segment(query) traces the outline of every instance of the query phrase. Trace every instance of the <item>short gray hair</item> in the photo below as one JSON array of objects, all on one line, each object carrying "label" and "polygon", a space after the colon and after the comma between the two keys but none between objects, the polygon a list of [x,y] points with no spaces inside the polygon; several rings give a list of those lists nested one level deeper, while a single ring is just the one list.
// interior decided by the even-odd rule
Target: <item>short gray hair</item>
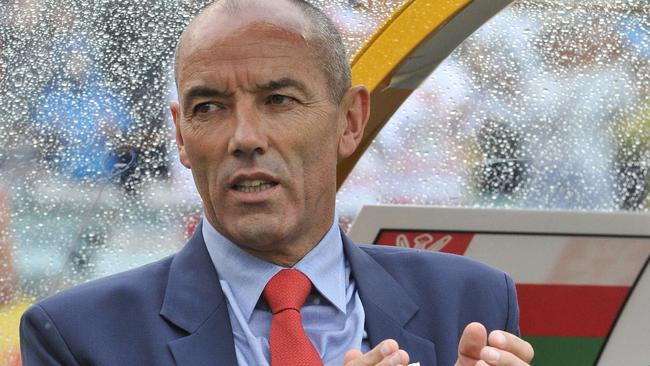
[{"label": "short gray hair", "polygon": [[[305,0],[289,0],[289,2],[296,6],[307,19],[311,27],[308,42],[321,69],[324,73],[327,80],[330,100],[335,104],[339,104],[347,90],[351,87],[351,70],[349,65],[345,48],[343,44],[341,36],[331,19],[320,9]],[[207,7],[217,4],[223,4],[226,11],[232,13],[236,12],[239,8],[238,0],[217,0]],[[179,52],[182,46],[182,34],[176,46],[175,57],[175,68],[177,71]]]}]

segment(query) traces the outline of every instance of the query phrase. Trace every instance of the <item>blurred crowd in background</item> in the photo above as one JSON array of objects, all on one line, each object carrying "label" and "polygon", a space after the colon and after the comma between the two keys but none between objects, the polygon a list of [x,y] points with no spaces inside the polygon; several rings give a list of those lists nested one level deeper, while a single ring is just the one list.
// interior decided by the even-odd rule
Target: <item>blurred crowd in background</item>
[{"label": "blurred crowd in background", "polygon": [[[188,170],[179,164],[167,104],[176,97],[172,67],[174,44],[184,26],[208,1],[179,1],[13,0],[0,3],[0,366],[19,364],[16,329],[19,315],[32,300],[77,283],[149,262],[178,250],[200,217],[201,207]],[[644,0],[610,1],[517,0],[467,40],[412,94],[375,140],[339,193],[337,204],[342,226],[347,227],[363,204],[426,204],[450,206],[614,211],[619,210],[648,211],[650,152],[650,5]],[[402,1],[318,1],[313,1],[335,20],[352,55]]]},{"label": "blurred crowd in background", "polygon": [[648,210],[648,169],[650,161],[650,4],[642,1],[611,2],[605,1],[528,1],[516,1],[482,27],[449,56],[402,106],[382,131],[339,194],[340,206],[349,206],[348,217],[353,218],[356,208],[366,203],[428,204],[451,206],[615,211],[613,210]]}]

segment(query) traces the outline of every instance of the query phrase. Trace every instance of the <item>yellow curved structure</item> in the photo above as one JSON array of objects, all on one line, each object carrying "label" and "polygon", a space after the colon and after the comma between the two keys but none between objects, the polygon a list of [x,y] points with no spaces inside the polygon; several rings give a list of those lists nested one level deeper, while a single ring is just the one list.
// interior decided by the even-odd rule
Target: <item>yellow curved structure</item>
[{"label": "yellow curved structure", "polygon": [[376,32],[357,53],[351,62],[353,81],[354,85],[362,84],[368,87],[372,98],[370,118],[361,145],[351,157],[339,162],[337,182],[339,188],[364,152],[388,120],[411,93],[460,43],[489,19],[513,0],[410,0],[403,4]]},{"label": "yellow curved structure", "polygon": [[17,298],[5,304],[0,304],[0,366],[21,366],[20,356],[19,329],[20,318],[24,311],[28,308],[31,303],[30,299],[21,298]]}]

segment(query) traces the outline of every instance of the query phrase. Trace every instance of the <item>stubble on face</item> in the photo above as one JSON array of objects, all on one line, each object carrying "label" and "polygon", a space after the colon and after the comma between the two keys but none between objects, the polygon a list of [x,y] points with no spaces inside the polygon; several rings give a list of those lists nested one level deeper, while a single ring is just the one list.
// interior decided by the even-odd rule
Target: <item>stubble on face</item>
[{"label": "stubble on face", "polygon": [[[336,165],[338,108],[328,98],[326,81],[305,39],[304,30],[294,24],[271,22],[266,15],[263,19],[229,20],[226,24],[234,29],[219,29],[219,22],[199,27],[186,37],[195,45],[183,51],[178,81],[181,94],[184,84],[216,82],[215,86],[233,92],[232,111],[247,108],[255,112],[264,111],[246,91],[255,85],[287,76],[296,78],[310,87],[313,95],[301,97],[291,110],[262,115],[259,121],[253,112],[251,119],[226,118],[220,125],[197,121],[186,115],[182,119],[181,131],[184,135],[186,153],[209,221],[221,233],[249,253],[278,264],[289,266],[295,263],[318,243],[332,223],[336,190]],[[241,192],[233,192],[231,181],[238,173],[262,171],[277,183],[277,191],[267,199],[252,202],[242,198]],[[252,120],[259,123],[252,132],[261,134],[265,142],[262,153],[234,155],[232,145],[239,128]]]}]

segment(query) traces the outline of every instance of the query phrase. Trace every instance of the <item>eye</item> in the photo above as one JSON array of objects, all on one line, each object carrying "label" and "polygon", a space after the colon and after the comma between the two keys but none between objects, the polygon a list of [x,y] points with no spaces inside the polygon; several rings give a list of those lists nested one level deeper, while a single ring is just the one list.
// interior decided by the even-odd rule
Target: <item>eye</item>
[{"label": "eye", "polygon": [[195,115],[196,114],[204,114],[218,111],[220,108],[217,104],[209,102],[205,103],[202,103],[195,106],[193,110]]},{"label": "eye", "polygon": [[272,95],[270,95],[267,99],[268,104],[281,106],[286,105],[290,103],[296,99],[293,98],[288,96],[276,94]]}]

